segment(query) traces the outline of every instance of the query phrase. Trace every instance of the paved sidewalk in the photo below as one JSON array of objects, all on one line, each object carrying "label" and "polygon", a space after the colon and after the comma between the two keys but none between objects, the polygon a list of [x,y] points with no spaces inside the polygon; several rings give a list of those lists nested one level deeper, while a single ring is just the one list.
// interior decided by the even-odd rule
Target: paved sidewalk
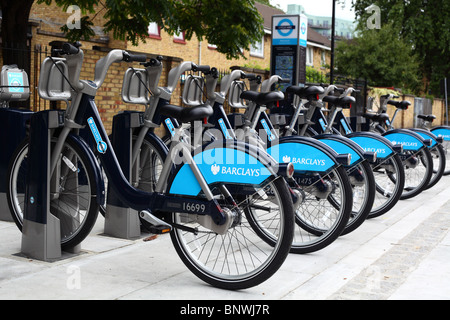
[{"label": "paved sidewalk", "polygon": [[381,217],[369,220],[354,232],[340,238],[330,246],[316,253],[305,255],[291,254],[278,272],[271,279],[256,287],[236,292],[217,289],[206,284],[193,275],[184,265],[175,253],[168,235],[159,236],[151,241],[118,239],[103,235],[103,218],[100,217],[92,233],[82,244],[80,254],[64,253],[62,259],[54,262],[46,262],[28,259],[20,254],[21,234],[12,222],[0,222],[0,299],[83,299],[214,300],[353,300],[374,299],[378,300],[399,299],[450,299],[450,176],[443,178],[436,186],[412,199],[400,201],[390,212]]}]

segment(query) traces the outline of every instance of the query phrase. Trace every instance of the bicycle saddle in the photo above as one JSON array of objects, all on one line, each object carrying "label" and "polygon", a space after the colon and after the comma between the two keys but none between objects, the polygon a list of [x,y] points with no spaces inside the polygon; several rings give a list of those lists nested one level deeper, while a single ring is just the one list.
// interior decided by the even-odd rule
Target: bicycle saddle
[{"label": "bicycle saddle", "polygon": [[388,119],[389,121],[389,115],[386,113],[376,114],[366,113],[362,115],[362,116],[375,122],[385,123]]},{"label": "bicycle saddle", "polygon": [[330,104],[344,108],[350,108],[352,103],[353,103],[356,101],[354,97],[350,96],[341,97],[329,95],[324,97],[323,97],[322,101],[330,103]]},{"label": "bicycle saddle", "polygon": [[404,110],[408,109],[408,106],[412,104],[410,102],[405,100],[403,101],[398,101],[388,100],[387,103],[388,104],[392,105],[399,109]]},{"label": "bicycle saddle", "polygon": [[434,119],[436,119],[436,116],[432,114],[428,115],[417,115],[418,118],[428,122],[433,122]]},{"label": "bicycle saddle", "polygon": [[245,91],[241,93],[240,98],[242,99],[249,100],[254,102],[258,105],[265,105],[269,108],[268,104],[284,99],[284,95],[283,92],[277,91],[267,92]]},{"label": "bicycle saddle", "polygon": [[168,104],[160,107],[160,114],[167,116],[172,117],[183,123],[185,123],[197,120],[201,120],[212,115],[213,114],[213,110],[211,106],[207,104],[204,104],[192,107],[184,107]]},{"label": "bicycle saddle", "polygon": [[324,93],[324,89],[322,87],[318,86],[309,86],[305,87],[295,86],[291,86],[286,89],[287,94],[288,92],[291,93],[298,95],[301,98],[306,98],[306,99],[312,96],[316,96]]}]

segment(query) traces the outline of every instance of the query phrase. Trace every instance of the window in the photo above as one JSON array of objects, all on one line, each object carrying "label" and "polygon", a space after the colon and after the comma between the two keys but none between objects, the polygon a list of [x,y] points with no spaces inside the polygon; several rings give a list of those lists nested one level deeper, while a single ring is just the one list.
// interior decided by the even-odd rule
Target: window
[{"label": "window", "polygon": [[179,43],[185,44],[186,43],[185,40],[185,35],[184,31],[180,31],[176,33],[174,33],[173,40],[174,42]]},{"label": "window", "polygon": [[155,22],[151,22],[148,27],[148,34],[150,38],[161,39],[160,30],[160,29],[159,25]]},{"label": "window", "polygon": [[250,55],[263,58],[264,56],[264,37],[262,37],[262,39],[258,42],[250,46]]},{"label": "window", "polygon": [[312,66],[313,64],[313,48],[311,47],[307,47],[306,50],[306,65]]},{"label": "window", "polygon": [[326,54],[325,50],[322,50],[321,53],[321,66],[327,65],[326,64]]}]

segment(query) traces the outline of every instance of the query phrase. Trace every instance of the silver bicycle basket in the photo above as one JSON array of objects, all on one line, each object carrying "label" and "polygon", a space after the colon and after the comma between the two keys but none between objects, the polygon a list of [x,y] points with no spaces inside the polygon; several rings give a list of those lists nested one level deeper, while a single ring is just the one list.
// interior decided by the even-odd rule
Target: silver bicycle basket
[{"label": "silver bicycle basket", "polygon": [[205,83],[204,78],[200,76],[188,75],[185,80],[182,95],[182,100],[185,105],[190,106],[195,106],[203,104],[203,91]]},{"label": "silver bicycle basket", "polygon": [[240,96],[245,89],[245,83],[242,81],[233,81],[230,86],[228,97],[228,102],[231,107],[236,108],[244,108],[248,107],[244,104],[244,100],[240,98]]},{"label": "silver bicycle basket", "polygon": [[122,89],[122,100],[127,103],[147,105],[150,101],[150,95],[148,87],[147,89],[148,79],[148,74],[146,69],[128,68],[124,75]]},{"label": "silver bicycle basket", "polygon": [[40,97],[47,100],[55,101],[70,100],[71,96],[70,85],[66,79],[69,79],[68,68],[65,58],[47,57],[43,62],[41,66],[38,88],[38,92]]}]

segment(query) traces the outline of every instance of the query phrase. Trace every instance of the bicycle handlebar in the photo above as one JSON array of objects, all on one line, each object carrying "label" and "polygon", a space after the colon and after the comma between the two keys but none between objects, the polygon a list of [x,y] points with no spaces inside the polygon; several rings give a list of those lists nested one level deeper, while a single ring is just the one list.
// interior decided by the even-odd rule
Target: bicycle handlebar
[{"label": "bicycle handlebar", "polygon": [[82,45],[78,42],[77,42],[73,45],[69,43],[64,43],[62,46],[61,53],[64,54],[69,55],[73,54],[77,54],[78,53],[80,49],[78,48]]},{"label": "bicycle handlebar", "polygon": [[192,63],[192,71],[197,72],[201,72],[207,74],[209,73],[211,69],[209,65],[198,65],[194,63]]},{"label": "bicycle handlebar", "polygon": [[123,58],[122,60],[126,62],[145,62],[147,58],[146,55],[142,54],[132,54],[126,51],[123,51]]}]

